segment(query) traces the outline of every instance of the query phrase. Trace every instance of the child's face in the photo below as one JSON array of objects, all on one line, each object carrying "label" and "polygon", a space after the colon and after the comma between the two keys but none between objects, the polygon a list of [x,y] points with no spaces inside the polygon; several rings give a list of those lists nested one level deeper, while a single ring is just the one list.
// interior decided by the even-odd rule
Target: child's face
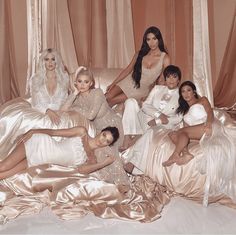
[{"label": "child's face", "polygon": [[166,86],[170,89],[176,89],[178,87],[179,81],[179,77],[175,74],[171,74],[173,75],[168,75],[166,78]]},{"label": "child's face", "polygon": [[79,75],[79,76],[76,81],[76,85],[79,92],[80,91],[82,93],[86,92],[90,89],[93,84],[93,83],[89,76],[87,75]]}]

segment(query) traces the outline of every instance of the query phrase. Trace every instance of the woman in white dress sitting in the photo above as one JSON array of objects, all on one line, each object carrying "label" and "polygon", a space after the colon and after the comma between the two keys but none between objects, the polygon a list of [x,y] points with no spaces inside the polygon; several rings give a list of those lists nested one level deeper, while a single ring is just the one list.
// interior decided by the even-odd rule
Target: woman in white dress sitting
[{"label": "woman in white dress sitting", "polygon": [[[206,97],[198,97],[195,85],[190,81],[184,81],[179,88],[180,102],[179,110],[184,114],[184,120],[187,126],[177,131],[173,132],[156,127],[147,131],[132,147],[122,154],[125,161],[127,169],[133,174],[145,174],[175,193],[196,200],[203,200],[203,204],[207,205],[208,201],[213,202],[218,201],[226,196],[236,204],[236,126],[234,121],[227,114],[216,109],[213,111]],[[188,145],[189,153],[184,152]]]},{"label": "woman in white dress sitting", "polygon": [[27,90],[30,94],[30,99],[18,98],[6,103],[0,107],[1,111],[0,112],[0,158],[7,155],[14,146],[14,142],[17,137],[22,134],[33,128],[63,128],[75,126],[75,125],[69,122],[69,117],[62,118],[58,111],[68,95],[69,89],[69,78],[60,55],[55,49],[45,49],[42,53],[39,59],[37,71],[27,82]]},{"label": "woman in white dress sitting", "polygon": [[170,138],[176,146],[174,152],[167,161],[163,162],[163,166],[169,166],[175,163],[181,165],[188,163],[194,157],[190,153],[186,154],[183,150],[187,147],[188,144],[191,139],[200,140],[204,134],[209,135],[211,134],[213,121],[214,121],[214,115],[213,110],[208,100],[205,96],[201,97],[197,94],[195,85],[191,81],[187,81],[181,84],[180,89],[179,106],[176,112],[184,115],[184,123],[185,127],[182,128],[177,131],[171,132],[169,134]]},{"label": "woman in white dress sitting", "polygon": [[[114,156],[108,156],[103,162],[97,162],[94,153],[95,149],[111,145],[116,142],[119,137],[119,133],[117,127],[108,127],[102,130],[103,131],[94,138],[88,136],[86,129],[83,127],[74,127],[67,129],[33,129],[29,131],[21,137],[17,146],[0,164],[0,179],[6,178],[18,173],[23,170],[27,169],[28,167],[46,164],[56,164],[71,167],[77,167],[79,173],[88,174],[104,167],[110,164],[115,160]],[[60,141],[55,141],[52,136],[56,136],[67,137]]]}]

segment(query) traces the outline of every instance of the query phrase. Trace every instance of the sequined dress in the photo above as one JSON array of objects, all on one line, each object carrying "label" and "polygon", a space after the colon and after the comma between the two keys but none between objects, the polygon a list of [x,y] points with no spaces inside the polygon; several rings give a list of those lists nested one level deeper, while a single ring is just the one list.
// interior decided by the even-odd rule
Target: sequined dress
[{"label": "sequined dress", "polygon": [[93,124],[95,128],[97,133],[100,133],[102,129],[103,129],[109,126],[114,126],[118,128],[119,129],[120,137],[118,141],[119,144],[123,142],[123,130],[121,118],[110,108],[107,102],[103,92],[100,88],[95,88],[97,89],[91,89],[89,93],[85,95],[79,95],[75,98],[72,93],[72,95],[68,97],[68,101],[66,101],[67,104],[71,103],[71,100],[74,100],[69,110],[73,110],[81,114],[89,120]]}]

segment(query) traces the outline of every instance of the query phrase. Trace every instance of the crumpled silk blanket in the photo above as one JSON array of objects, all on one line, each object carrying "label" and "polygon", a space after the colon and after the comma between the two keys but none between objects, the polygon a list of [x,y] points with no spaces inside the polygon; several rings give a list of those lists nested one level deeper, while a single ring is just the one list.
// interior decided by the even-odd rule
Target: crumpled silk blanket
[{"label": "crumpled silk blanket", "polygon": [[65,220],[73,219],[77,219],[90,213],[102,218],[116,218],[124,220],[133,220],[143,222],[151,222],[159,218],[164,205],[168,203],[170,199],[171,192],[165,191],[167,189],[153,181],[148,177],[142,176],[130,177],[131,185],[130,190],[126,193],[121,193],[116,185],[99,179],[95,176],[78,174],[75,169],[56,165],[45,164],[37,167],[33,167],[21,173],[0,181],[0,224],[4,224],[8,221],[13,219],[21,215],[29,215],[39,213],[45,207],[50,207],[53,213]]}]

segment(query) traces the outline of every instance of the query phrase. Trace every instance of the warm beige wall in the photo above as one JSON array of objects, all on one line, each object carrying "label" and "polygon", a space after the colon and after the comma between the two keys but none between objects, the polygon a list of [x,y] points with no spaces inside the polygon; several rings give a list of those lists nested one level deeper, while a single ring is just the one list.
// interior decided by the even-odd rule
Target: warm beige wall
[{"label": "warm beige wall", "polygon": [[210,45],[211,52],[213,83],[213,87],[214,87],[219,75],[221,65],[225,50],[233,18],[234,14],[235,14],[236,0],[208,0],[209,2],[209,18],[210,33],[211,47]]},{"label": "warm beige wall", "polygon": [[13,34],[13,39],[12,41],[15,52],[14,54],[15,58],[16,68],[16,77],[19,82],[18,83],[20,94],[20,95],[24,95],[25,91],[25,85],[26,79],[22,79],[27,77],[27,52],[28,54],[27,47],[27,20],[26,15],[27,17],[26,8],[26,1],[24,0],[10,0],[11,17],[10,18],[12,29],[11,33]]},{"label": "warm beige wall", "polygon": [[[221,63],[223,58],[226,45],[231,25],[236,4],[236,0],[208,0],[209,6],[209,14],[210,34],[211,44],[210,46],[212,58],[212,63],[213,85],[214,86],[217,80],[219,74]],[[16,76],[20,81],[24,81],[23,77],[25,78],[27,74],[27,32],[26,9],[26,0],[10,0],[11,8],[12,11],[11,18],[13,29],[14,41],[13,45],[14,45],[16,60]],[[164,39],[166,40],[168,34],[165,30],[165,22],[159,19],[165,19],[163,16],[164,9],[167,7],[164,0],[158,0],[158,4],[157,15],[148,14],[150,9],[147,8],[144,14],[151,21],[157,22],[163,34]],[[143,32],[147,26],[142,19],[136,19],[135,17],[134,22],[135,24],[140,23],[140,32],[136,32],[139,41],[135,47],[139,47],[142,39]],[[21,95],[24,95],[25,83],[19,82],[19,87]],[[157,4],[155,0],[150,0],[150,6]],[[136,1],[136,5],[141,4],[143,0],[133,0]],[[162,9],[161,11],[158,9]]]}]

